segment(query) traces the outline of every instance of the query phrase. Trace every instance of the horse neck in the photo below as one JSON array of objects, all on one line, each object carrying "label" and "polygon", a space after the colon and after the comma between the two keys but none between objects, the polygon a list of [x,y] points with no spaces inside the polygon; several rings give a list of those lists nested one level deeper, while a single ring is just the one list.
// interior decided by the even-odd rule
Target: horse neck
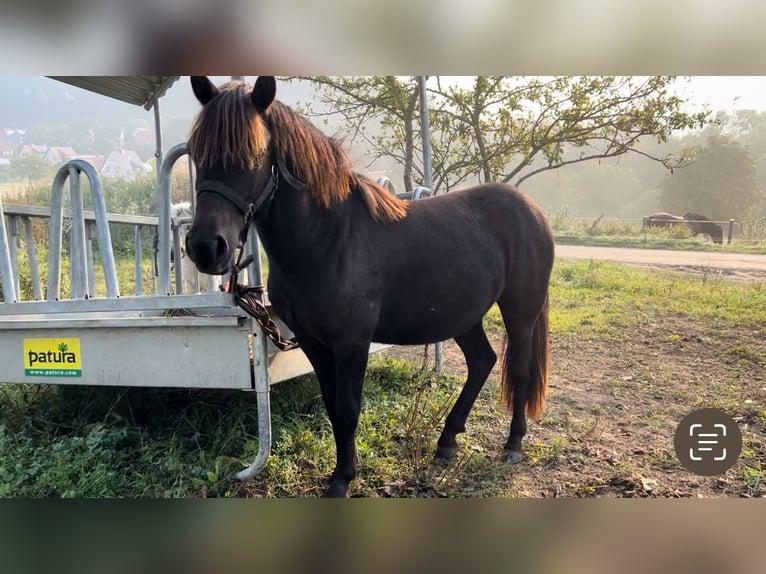
[{"label": "horse neck", "polygon": [[309,195],[305,189],[296,189],[282,177],[268,209],[254,219],[255,226],[267,255],[284,271],[294,274],[306,274],[327,259],[328,255],[344,244],[349,232],[348,201],[341,205],[325,208],[316,203]]}]

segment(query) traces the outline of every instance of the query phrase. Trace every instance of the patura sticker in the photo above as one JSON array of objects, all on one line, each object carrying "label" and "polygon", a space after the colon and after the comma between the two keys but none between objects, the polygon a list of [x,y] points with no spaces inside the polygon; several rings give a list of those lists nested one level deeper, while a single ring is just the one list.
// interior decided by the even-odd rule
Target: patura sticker
[{"label": "patura sticker", "polygon": [[80,340],[76,338],[33,338],[23,340],[24,366],[26,376],[51,377],[82,377]]}]

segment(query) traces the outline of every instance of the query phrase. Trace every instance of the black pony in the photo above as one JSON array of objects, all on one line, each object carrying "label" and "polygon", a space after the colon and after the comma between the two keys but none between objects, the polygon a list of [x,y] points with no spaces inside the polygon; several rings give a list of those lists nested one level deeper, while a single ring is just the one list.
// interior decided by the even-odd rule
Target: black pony
[{"label": "black pony", "polygon": [[697,234],[709,235],[714,243],[719,244],[723,244],[723,232],[722,228],[703,215],[693,212],[687,212],[683,214],[683,218],[687,220],[693,231]]},{"label": "black pony", "polygon": [[527,429],[525,414],[537,417],[544,406],[549,365],[548,286],[554,255],[553,236],[541,212],[526,195],[507,185],[487,184],[412,203],[398,199],[371,180],[354,172],[343,148],[275,98],[276,85],[274,77],[259,77],[252,89],[238,81],[217,88],[205,77],[192,77],[192,89],[203,106],[193,126],[189,142],[190,153],[198,168],[197,209],[187,240],[187,252],[202,272],[221,275],[229,271],[250,222],[254,223],[269,259],[268,293],[274,309],[294,333],[315,370],[335,438],[338,459],[324,496],[348,496],[350,482],[358,473],[354,436],[361,407],[361,394],[370,342],[416,345],[454,338],[466,357],[469,375],[438,440],[437,457],[448,459],[457,453],[456,434],[464,432],[467,415],[497,359],[482,326],[482,317],[497,301],[508,333],[500,386],[513,418],[503,456],[509,463],[522,460],[522,439]]}]

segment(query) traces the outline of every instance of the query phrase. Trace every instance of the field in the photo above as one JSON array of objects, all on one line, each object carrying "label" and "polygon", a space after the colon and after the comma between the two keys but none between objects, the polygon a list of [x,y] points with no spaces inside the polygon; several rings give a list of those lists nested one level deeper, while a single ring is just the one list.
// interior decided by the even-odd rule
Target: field
[{"label": "field", "polygon": [[[458,348],[446,342],[443,373],[435,375],[423,364],[424,348],[394,348],[371,360],[364,395],[364,408],[357,439],[361,474],[351,487],[354,497],[763,497],[766,454],[766,291],[760,283],[739,283],[708,275],[692,275],[602,263],[559,260],[555,266],[551,292],[552,374],[547,408],[540,420],[531,422],[525,442],[526,460],[514,467],[496,460],[507,435],[509,420],[497,401],[497,368],[469,416],[467,433],[459,437],[461,452],[451,465],[435,464],[432,455],[445,415],[460,388],[465,370]],[[0,496],[150,496],[154,497],[215,496],[273,497],[318,495],[335,459],[332,437],[314,379],[306,377],[277,385],[272,394],[274,449],[265,473],[248,484],[231,484],[225,476],[251,460],[257,448],[255,398],[249,393],[3,385],[0,390]],[[718,406],[736,418],[745,442],[740,460],[724,475],[706,478],[690,474],[676,461],[672,441],[676,425],[686,413],[703,406]],[[491,341],[499,352],[503,327],[495,308],[484,319]]]}]

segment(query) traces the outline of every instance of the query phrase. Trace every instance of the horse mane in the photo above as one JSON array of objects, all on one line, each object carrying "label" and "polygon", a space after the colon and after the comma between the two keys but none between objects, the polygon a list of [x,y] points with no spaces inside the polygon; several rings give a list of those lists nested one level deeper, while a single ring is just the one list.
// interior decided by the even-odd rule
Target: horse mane
[{"label": "horse mane", "polygon": [[339,140],[326,136],[310,122],[283,103],[276,101],[265,111],[275,151],[284,162],[292,166],[297,178],[306,183],[307,191],[315,201],[327,208],[340,203],[354,190],[359,191],[373,219],[386,224],[406,217],[407,202],[399,199],[372,180],[353,171],[348,155]]},{"label": "horse mane", "polygon": [[250,101],[250,91],[243,82],[231,81],[219,87],[219,95],[204,106],[193,122],[188,143],[190,155],[197,166],[211,166],[220,162],[224,169],[252,170],[257,168],[268,146],[268,134],[262,118]]},{"label": "horse mane", "polygon": [[281,102],[275,101],[270,105],[263,117],[257,113],[250,99],[251,88],[240,82],[230,82],[221,86],[219,94],[205,106],[195,120],[189,139],[190,154],[197,165],[208,166],[222,161],[224,169],[256,169],[269,145],[269,134],[274,151],[285,165],[290,166],[293,175],[306,184],[306,191],[313,200],[327,209],[342,202],[355,190],[360,194],[374,220],[383,223],[398,221],[406,216],[408,202],[397,198],[381,186],[364,176],[354,173],[350,160],[340,141],[325,135],[309,121]]}]

